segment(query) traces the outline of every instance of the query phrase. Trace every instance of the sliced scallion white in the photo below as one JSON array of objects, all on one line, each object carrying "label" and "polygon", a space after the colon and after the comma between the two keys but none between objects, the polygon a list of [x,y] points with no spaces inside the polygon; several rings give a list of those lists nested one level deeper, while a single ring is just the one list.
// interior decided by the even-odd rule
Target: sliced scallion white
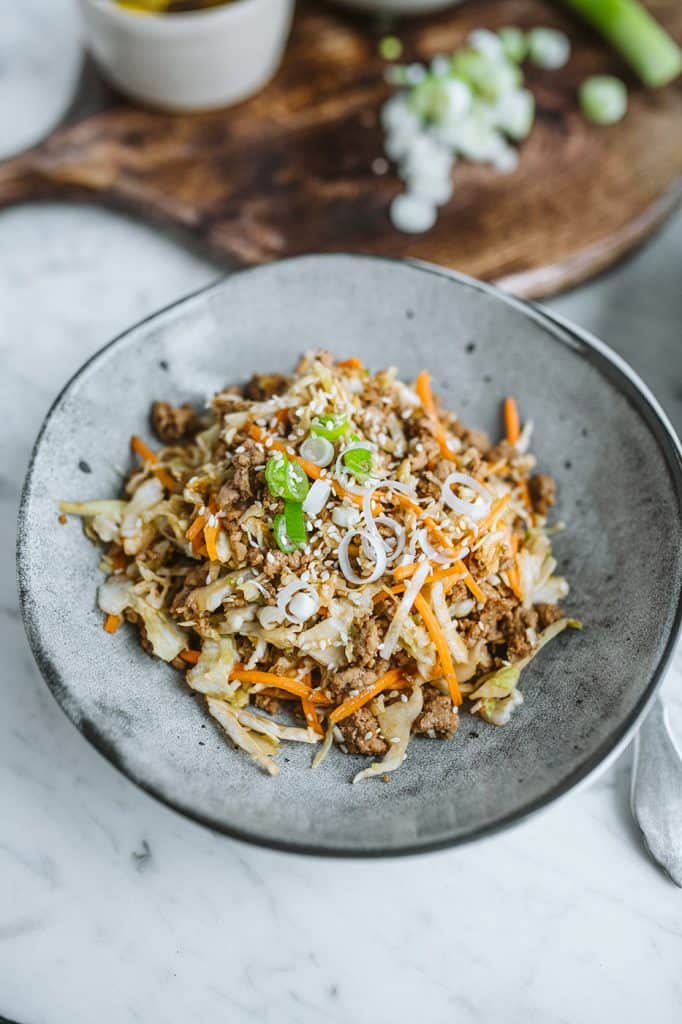
[{"label": "sliced scallion white", "polygon": [[612,76],[606,75],[590,76],[581,84],[578,94],[579,103],[584,116],[589,120],[598,124],[612,124],[622,119],[627,109],[627,89],[622,81]]},{"label": "sliced scallion white", "polygon": [[561,31],[551,28],[539,27],[530,30],[528,34],[528,55],[531,62],[538,67],[546,69],[556,70],[564,66],[570,57],[571,47],[569,38]]}]

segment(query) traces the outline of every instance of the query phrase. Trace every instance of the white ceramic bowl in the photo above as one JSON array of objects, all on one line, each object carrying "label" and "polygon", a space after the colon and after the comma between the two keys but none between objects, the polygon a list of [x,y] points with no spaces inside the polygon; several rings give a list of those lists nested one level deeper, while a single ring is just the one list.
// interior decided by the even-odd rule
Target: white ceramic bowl
[{"label": "white ceramic bowl", "polygon": [[104,75],[114,86],[134,99],[155,107],[180,111],[206,110],[234,103],[256,92],[273,76],[279,65],[290,28],[294,0],[236,0],[224,6],[191,13],[168,15],[137,14],[119,6],[112,0],[80,0],[85,22],[88,44]]}]

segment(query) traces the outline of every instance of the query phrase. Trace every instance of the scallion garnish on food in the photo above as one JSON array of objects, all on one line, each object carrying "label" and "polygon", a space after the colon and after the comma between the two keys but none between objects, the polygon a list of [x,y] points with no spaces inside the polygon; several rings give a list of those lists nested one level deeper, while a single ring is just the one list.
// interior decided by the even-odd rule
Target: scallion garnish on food
[{"label": "scallion garnish on food", "polygon": [[612,124],[622,119],[627,109],[627,91],[623,82],[613,76],[601,75],[588,78],[580,86],[578,96],[581,109],[585,117],[589,120],[599,124]]}]

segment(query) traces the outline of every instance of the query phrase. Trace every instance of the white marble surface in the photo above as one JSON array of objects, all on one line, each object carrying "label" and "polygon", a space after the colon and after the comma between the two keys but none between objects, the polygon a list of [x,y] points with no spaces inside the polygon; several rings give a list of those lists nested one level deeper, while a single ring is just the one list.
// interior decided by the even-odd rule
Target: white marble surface
[{"label": "white marble surface", "polygon": [[[88,355],[130,322],[216,276],[215,269],[140,225],[106,212],[50,204],[0,213],[0,392],[6,427],[0,434],[0,639],[4,653],[0,752],[0,1014],[27,1024],[187,1024],[260,1022],[264,1024],[385,1024],[419,1019],[427,1024],[633,1024],[644,1018],[658,1024],[682,1021],[682,893],[651,866],[628,812],[629,752],[596,782],[515,830],[476,845],[419,859],[368,863],[311,860],[249,848],[193,826],[141,793],[89,747],[57,708],[32,662],[16,608],[12,561],[16,504],[26,461],[42,417],[57,389]],[[682,356],[680,352],[682,221],[680,217],[627,266],[549,305],[598,333],[631,360],[655,390],[679,429],[682,425]],[[36,136],[58,115],[77,67],[74,23],[68,0],[25,0],[0,10],[0,148],[6,152]],[[682,735],[682,658],[665,683],[678,731]],[[50,43],[41,33],[41,14],[49,17]]]}]

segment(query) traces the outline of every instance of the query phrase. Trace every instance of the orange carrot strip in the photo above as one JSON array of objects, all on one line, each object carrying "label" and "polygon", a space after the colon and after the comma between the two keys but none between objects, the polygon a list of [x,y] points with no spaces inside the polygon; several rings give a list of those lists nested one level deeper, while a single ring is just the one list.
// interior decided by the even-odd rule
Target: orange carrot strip
[{"label": "orange carrot strip", "polygon": [[361,359],[357,357],[353,357],[337,362],[337,367],[344,369],[364,369],[364,365]]},{"label": "orange carrot strip", "polygon": [[174,491],[178,489],[178,485],[177,482],[167,470],[162,467],[157,467],[152,469],[153,474],[162,484],[167,490]]},{"label": "orange carrot strip", "polygon": [[415,605],[435,646],[443,674],[447,682],[451,699],[454,704],[458,705],[462,704],[462,696],[458,684],[450,651],[445,637],[436,617],[422,595],[418,594],[415,600]]},{"label": "orange carrot strip", "polygon": [[461,561],[458,565],[464,573],[463,577],[463,581],[473,596],[481,603],[485,603],[486,599],[485,595],[479,586]]},{"label": "orange carrot strip", "polygon": [[400,504],[414,512],[418,516],[422,516],[422,510],[418,504],[413,501],[407,496],[397,491],[391,492],[393,498]]},{"label": "orange carrot strip", "polygon": [[121,616],[113,614],[108,614],[105,620],[103,628],[107,633],[111,634],[115,633],[120,626],[122,622]]},{"label": "orange carrot strip", "polygon": [[455,556],[459,553],[440,529],[433,519],[429,516],[423,516],[424,523],[428,529],[438,541],[445,551]]},{"label": "orange carrot strip", "polygon": [[144,461],[154,464],[159,461],[155,452],[146,445],[137,435],[133,435],[130,442],[132,450]]},{"label": "orange carrot strip", "polygon": [[510,540],[510,550],[513,561],[513,565],[507,572],[510,587],[515,595],[519,600],[523,599],[520,583],[520,575],[518,563],[518,535],[512,534]]},{"label": "orange carrot strip", "polygon": [[446,435],[438,416],[430,385],[430,377],[427,371],[423,370],[418,376],[415,383],[415,389],[425,411],[431,422],[442,456],[454,462],[456,457],[447,444]]},{"label": "orange carrot strip", "polygon": [[462,563],[458,562],[456,565],[438,570],[425,578],[425,585],[429,585],[439,581],[457,582],[463,576],[462,569]]},{"label": "orange carrot strip", "polygon": [[478,531],[478,536],[481,536],[496,520],[501,511],[507,506],[511,499],[511,494],[507,493],[494,501],[487,515],[477,523]]},{"label": "orange carrot strip", "polygon": [[202,515],[198,515],[187,530],[185,535],[188,540],[193,541],[203,530],[206,523],[206,518]]},{"label": "orange carrot strip", "polygon": [[314,730],[319,735],[323,736],[325,732],[318,718],[317,712],[314,703],[309,699],[304,696],[301,700],[302,709],[308,726]]},{"label": "orange carrot strip", "polygon": [[518,408],[515,398],[509,395],[504,402],[504,421],[507,441],[514,446],[517,442],[520,435],[520,424]]},{"label": "orange carrot strip", "polygon": [[419,567],[420,563],[416,562],[405,564],[397,567],[394,571],[394,575],[397,580],[403,580],[412,577]]},{"label": "orange carrot strip", "polygon": [[216,545],[216,541],[221,528],[218,520],[212,526],[209,522],[204,528],[203,534],[209,559],[212,561],[218,561],[219,559]]},{"label": "orange carrot strip", "polygon": [[260,683],[294,694],[299,697],[309,697],[311,692],[308,685],[296,678],[281,676],[277,674],[258,670],[249,670],[241,668],[234,668],[230,674],[230,678],[241,682],[254,683]]},{"label": "orange carrot strip", "polygon": [[383,690],[391,687],[401,679],[402,673],[400,669],[391,669],[379,678],[369,687],[357,695],[346,700],[332,711],[329,717],[329,723],[335,724],[344,719],[374,698]]},{"label": "orange carrot strip", "polygon": [[[136,434],[131,437],[131,449],[145,462],[149,462],[153,467],[158,461],[158,457],[155,452],[146,445]],[[172,491],[177,488],[177,482],[167,470],[162,467],[157,467],[152,469],[153,474],[163,485],[167,489]]]},{"label": "orange carrot strip", "polygon": [[180,652],[180,658],[184,661],[190,664],[196,664],[199,660],[201,653],[200,651],[191,649],[185,649]]}]

